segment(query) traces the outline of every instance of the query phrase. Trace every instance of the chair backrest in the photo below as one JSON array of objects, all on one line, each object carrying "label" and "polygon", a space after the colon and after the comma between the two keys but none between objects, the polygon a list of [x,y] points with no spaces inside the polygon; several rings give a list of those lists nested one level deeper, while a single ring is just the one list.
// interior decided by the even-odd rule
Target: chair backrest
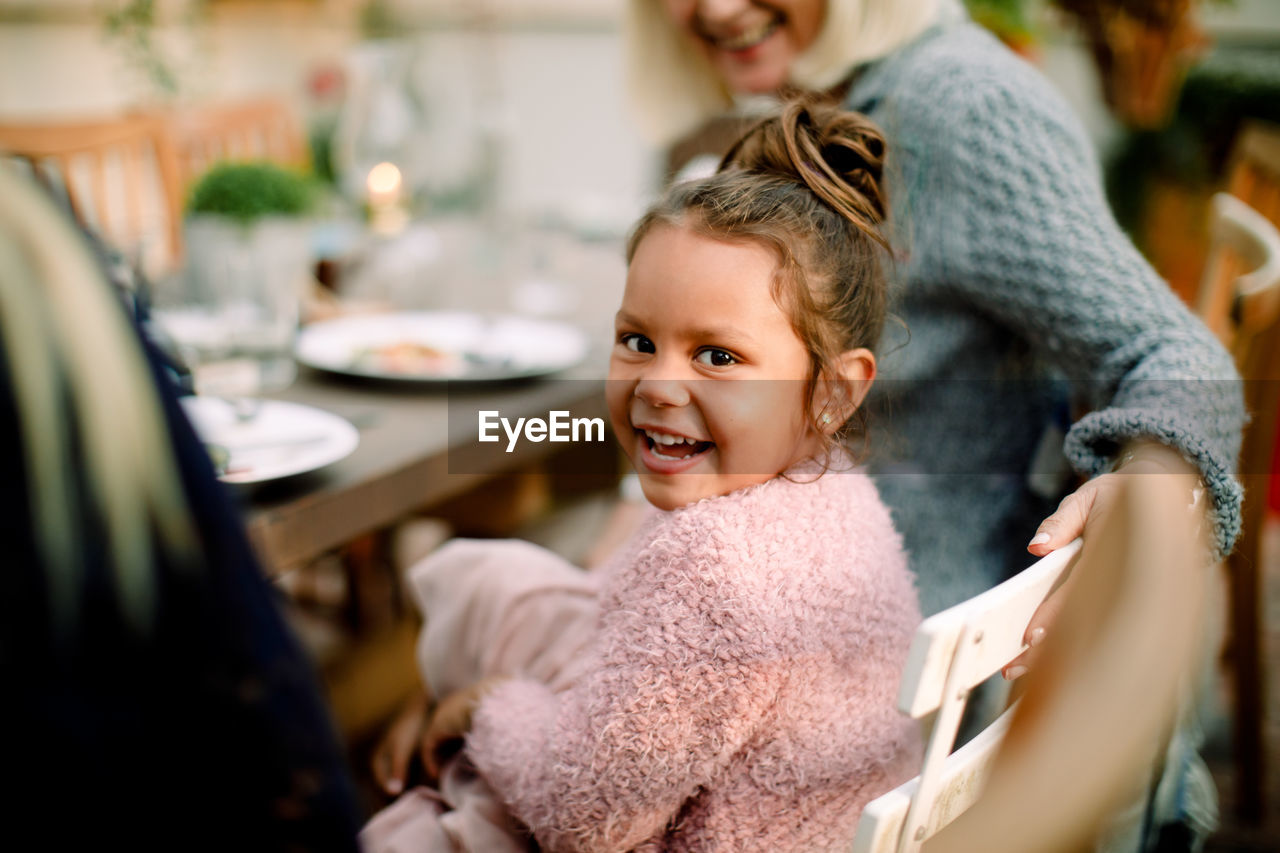
[{"label": "chair backrest", "polygon": [[1211,200],[1210,250],[1200,287],[1198,313],[1223,344],[1232,352],[1241,368],[1255,336],[1272,325],[1280,314],[1280,231],[1258,211],[1232,195],[1219,192]]},{"label": "chair backrest", "polygon": [[1016,576],[986,592],[923,620],[914,637],[903,675],[899,697],[899,710],[917,720],[934,715],[920,775],[866,805],[859,822],[854,844],[855,853],[913,853],[936,832],[965,810],[979,793],[983,777],[1010,719],[1011,709],[958,750],[951,752],[964,708],[973,688],[1001,669],[1026,648],[1021,640],[1036,609],[1060,580],[1082,544],[1078,540],[1041,559]]},{"label": "chair backrest", "polygon": [[[1233,194],[1217,194],[1212,201],[1210,252],[1201,281],[1198,312],[1231,353],[1244,383],[1244,400],[1250,421],[1244,433],[1239,465],[1240,479],[1245,488],[1241,533],[1228,559],[1230,644],[1235,695],[1233,704],[1237,779],[1237,810],[1246,820],[1261,820],[1266,802],[1264,757],[1268,754],[1264,710],[1268,670],[1264,663],[1264,614],[1261,591],[1262,531],[1274,459],[1280,396],[1280,228],[1280,131],[1253,126],[1241,136],[1230,183]],[[1251,201],[1247,204],[1233,193],[1236,189]]]},{"label": "chair backrest", "polygon": [[1280,222],[1280,125],[1254,120],[1245,123],[1234,144],[1228,166],[1227,192],[1249,205],[1274,224]]},{"label": "chair backrest", "polygon": [[154,273],[176,265],[181,255],[181,218],[182,190],[175,151],[166,121],[156,115],[137,115],[101,120],[47,123],[0,123],[0,154],[27,162],[38,179],[65,194],[77,218],[134,261],[141,261],[148,272]]},{"label": "chair backrest", "polygon": [[308,163],[308,152],[297,116],[285,101],[269,96],[240,101],[220,103],[182,109],[171,118],[182,174],[183,186],[187,189],[217,162],[225,160],[263,160],[291,167],[305,167]]}]

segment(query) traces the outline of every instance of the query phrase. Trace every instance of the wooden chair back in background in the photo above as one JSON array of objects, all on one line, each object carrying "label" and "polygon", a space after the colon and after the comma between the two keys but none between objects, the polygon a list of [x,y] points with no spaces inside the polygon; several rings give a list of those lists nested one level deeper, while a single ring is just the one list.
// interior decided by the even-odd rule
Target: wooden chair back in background
[{"label": "wooden chair back in background", "polygon": [[1250,121],[1243,126],[1228,163],[1228,177],[1226,191],[1247,204],[1273,224],[1280,224],[1280,126],[1260,121]]},{"label": "wooden chair back in background", "polygon": [[298,117],[285,101],[270,96],[240,101],[180,109],[172,118],[174,139],[177,146],[183,185],[188,190],[215,163],[225,160],[251,160],[268,161],[289,167],[304,168],[309,164],[308,150]]},{"label": "wooden chair back in background", "polygon": [[[1280,231],[1273,222],[1280,220],[1280,133],[1270,136],[1246,129],[1230,184],[1271,210],[1271,219],[1234,195],[1217,194],[1212,201],[1210,252],[1200,286],[1198,313],[1232,355],[1244,381],[1245,405],[1251,419],[1245,431],[1239,469],[1246,490],[1240,538],[1227,560],[1229,601],[1229,650],[1232,669],[1238,812],[1252,823],[1262,819],[1267,787],[1265,776],[1267,752],[1265,718],[1268,670],[1263,659],[1264,601],[1262,532],[1266,517],[1280,397]],[[1274,161],[1269,164],[1260,158],[1269,144]]]},{"label": "wooden chair back in background", "polygon": [[152,275],[176,266],[181,256],[181,224],[182,188],[179,167],[167,122],[157,115],[136,115],[91,121],[0,124],[0,154],[28,163],[38,179],[66,196],[76,217]]}]

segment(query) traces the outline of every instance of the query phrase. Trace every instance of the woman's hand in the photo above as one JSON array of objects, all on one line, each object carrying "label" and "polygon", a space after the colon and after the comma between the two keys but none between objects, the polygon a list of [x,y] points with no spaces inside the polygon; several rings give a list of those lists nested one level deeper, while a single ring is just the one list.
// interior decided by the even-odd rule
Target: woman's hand
[{"label": "woman's hand", "polygon": [[416,752],[421,751],[422,735],[430,714],[430,700],[427,691],[420,689],[409,698],[383,734],[371,757],[371,769],[375,779],[385,792],[393,796],[399,795],[405,788],[411,762]]},{"label": "woman's hand", "polygon": [[421,753],[424,766],[429,779],[438,779],[441,763],[461,749],[463,737],[471,728],[473,711],[483,697],[493,690],[496,686],[506,681],[507,677],[489,677],[448,695],[437,705],[424,731],[421,742]]},{"label": "woman's hand", "polygon": [[[1031,554],[1042,557],[1082,536],[1087,538],[1089,528],[1103,523],[1114,504],[1124,477],[1136,474],[1153,475],[1169,478],[1171,486],[1183,490],[1195,514],[1194,521],[1203,523],[1207,501],[1201,500],[1198,471],[1175,450],[1153,442],[1141,442],[1125,448],[1119,457],[1121,461],[1114,473],[1101,475],[1087,482],[1061,502],[1056,511],[1042,522],[1027,547]],[[1031,648],[1005,666],[1003,673],[1005,678],[1014,679],[1025,673],[1034,656],[1034,648],[1043,640],[1065,602],[1072,581],[1069,574],[1067,580],[1045,599],[1028,623],[1023,642]]]}]

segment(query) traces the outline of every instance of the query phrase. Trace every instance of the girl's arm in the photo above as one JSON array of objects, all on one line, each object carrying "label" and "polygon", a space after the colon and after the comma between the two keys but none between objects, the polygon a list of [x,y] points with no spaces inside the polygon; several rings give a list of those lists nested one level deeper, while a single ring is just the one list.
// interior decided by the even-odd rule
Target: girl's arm
[{"label": "girl's arm", "polygon": [[662,832],[688,798],[716,775],[757,731],[776,694],[784,669],[761,639],[763,632],[724,595],[724,586],[683,567],[700,566],[703,572],[717,554],[666,553],[658,541],[606,599],[597,664],[571,689],[557,696],[533,681],[513,681],[498,687],[477,708],[468,747],[476,764],[514,814],[528,825],[546,850],[627,850]]}]

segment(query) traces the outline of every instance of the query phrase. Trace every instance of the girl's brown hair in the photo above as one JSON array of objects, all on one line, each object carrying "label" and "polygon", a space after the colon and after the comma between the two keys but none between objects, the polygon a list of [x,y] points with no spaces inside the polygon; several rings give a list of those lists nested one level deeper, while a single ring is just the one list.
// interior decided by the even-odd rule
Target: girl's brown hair
[{"label": "girl's brown hair", "polygon": [[[639,220],[627,244],[628,263],[642,239],[657,224],[688,228],[719,241],[754,241],[771,249],[779,260],[772,291],[810,355],[811,366],[805,398],[819,434],[824,434],[813,401],[821,381],[842,387],[841,354],[856,347],[876,351],[886,314],[887,200],[882,188],[886,147],[883,135],[868,118],[807,96],[790,102],[776,115],[763,120],[745,133],[725,155],[715,176],[675,185]],[[856,423],[845,421],[834,440],[846,439]]]}]

